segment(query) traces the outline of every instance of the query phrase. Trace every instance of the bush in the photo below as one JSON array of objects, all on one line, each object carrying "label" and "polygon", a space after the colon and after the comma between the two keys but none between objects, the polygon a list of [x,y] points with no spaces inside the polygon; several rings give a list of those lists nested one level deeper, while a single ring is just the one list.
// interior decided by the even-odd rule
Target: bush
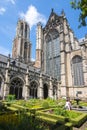
[{"label": "bush", "polygon": [[29,116],[31,117],[27,116],[27,115],[28,114],[22,113],[18,115],[12,114],[6,115],[8,114],[2,115],[0,117],[0,130],[45,130],[44,126],[43,125],[40,121],[36,120],[35,117]]},{"label": "bush", "polygon": [[42,103],[42,107],[45,108],[49,108],[49,103],[46,101],[45,101]]},{"label": "bush", "polygon": [[7,110],[5,106],[1,101],[0,103],[0,112],[3,112]]},{"label": "bush", "polygon": [[7,94],[6,101],[8,101],[9,102],[15,100],[15,95],[13,95],[9,94],[8,96]]},{"label": "bush", "polygon": [[54,114],[63,116],[67,117],[68,115],[67,111],[64,109],[59,107],[59,108],[54,109]]}]

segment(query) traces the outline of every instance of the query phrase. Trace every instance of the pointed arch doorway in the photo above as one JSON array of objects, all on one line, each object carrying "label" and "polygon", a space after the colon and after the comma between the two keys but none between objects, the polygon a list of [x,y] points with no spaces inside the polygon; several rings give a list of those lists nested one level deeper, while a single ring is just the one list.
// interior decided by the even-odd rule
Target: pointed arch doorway
[{"label": "pointed arch doorway", "polygon": [[24,84],[22,79],[21,79],[18,77],[14,78],[11,82],[9,95],[10,94],[15,95],[15,98],[18,99],[22,99],[22,94],[23,84]]}]

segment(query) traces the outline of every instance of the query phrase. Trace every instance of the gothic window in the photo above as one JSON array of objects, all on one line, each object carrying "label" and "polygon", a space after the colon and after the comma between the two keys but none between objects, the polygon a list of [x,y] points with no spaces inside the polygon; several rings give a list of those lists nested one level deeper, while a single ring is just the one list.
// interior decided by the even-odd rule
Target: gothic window
[{"label": "gothic window", "polygon": [[23,23],[21,23],[21,36],[23,36]]},{"label": "gothic window", "polygon": [[61,69],[60,63],[60,56],[56,58],[55,57],[53,61],[54,63],[54,70],[55,74],[54,72],[54,77],[58,79],[59,81],[60,79],[60,74],[61,72],[60,67]]},{"label": "gothic window", "polygon": [[26,61],[27,55],[27,42],[25,42],[24,47],[24,58]]},{"label": "gothic window", "polygon": [[1,91],[2,79],[0,76],[0,91]]},{"label": "gothic window", "polygon": [[16,99],[21,99],[22,97],[22,92],[23,82],[20,78],[16,78],[12,80],[10,88],[10,94],[11,94],[15,95]]},{"label": "gothic window", "polygon": [[26,50],[27,48],[27,42],[25,42],[24,47]]},{"label": "gothic window", "polygon": [[23,39],[21,39],[21,41],[20,52],[20,53],[22,57],[23,45]]},{"label": "gothic window", "polygon": [[78,56],[75,56],[72,60],[72,65],[73,69],[72,67],[73,71],[72,69],[73,73],[73,79],[74,77],[73,81],[74,79],[74,84],[75,86],[79,86],[84,85],[83,71],[82,61],[82,57]]},{"label": "gothic window", "polygon": [[25,26],[25,38],[27,38],[27,23]]},{"label": "gothic window", "polygon": [[47,36],[46,37],[46,73],[56,78],[60,79],[60,48],[59,35],[57,31],[55,30],[51,30]]},{"label": "gothic window", "polygon": [[33,80],[30,84],[30,97],[33,98],[37,98],[37,86],[38,86],[36,82],[34,81]]}]

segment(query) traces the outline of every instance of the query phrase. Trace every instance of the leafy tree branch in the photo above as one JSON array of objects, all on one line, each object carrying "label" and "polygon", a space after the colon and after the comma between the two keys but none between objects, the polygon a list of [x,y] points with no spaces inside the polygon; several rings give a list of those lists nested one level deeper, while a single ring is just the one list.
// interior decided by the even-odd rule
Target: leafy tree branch
[{"label": "leafy tree branch", "polygon": [[80,24],[79,27],[83,26],[87,26],[87,0],[71,0],[71,3],[70,1],[72,8],[80,10],[79,20]]}]

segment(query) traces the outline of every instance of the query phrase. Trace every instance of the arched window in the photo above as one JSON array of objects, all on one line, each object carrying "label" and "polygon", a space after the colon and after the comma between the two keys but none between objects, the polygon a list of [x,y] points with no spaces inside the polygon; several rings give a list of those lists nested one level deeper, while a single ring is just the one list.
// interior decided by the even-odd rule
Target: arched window
[{"label": "arched window", "polygon": [[79,86],[84,85],[83,71],[82,61],[82,57],[78,56],[75,56],[72,60],[72,66],[73,76],[74,84],[75,86]]},{"label": "arched window", "polygon": [[60,80],[60,69],[61,71],[60,66],[60,47],[59,34],[57,30],[50,30],[49,34],[46,36],[46,49],[45,54],[46,52],[46,59],[45,57],[46,61],[46,73]]},{"label": "arched window", "polygon": [[27,58],[27,42],[25,42],[24,45],[24,59],[26,62]]},{"label": "arched window", "polygon": [[25,38],[27,38],[27,23],[25,26]]},{"label": "arched window", "polygon": [[23,36],[23,23],[21,23],[21,36]]},{"label": "arched window", "polygon": [[14,78],[11,82],[10,90],[10,94],[11,94],[15,95],[16,99],[22,99],[22,94],[23,82],[20,78],[16,77],[18,78]]},{"label": "arched window", "polygon": [[37,88],[38,86],[36,82],[34,81],[33,80],[30,84],[30,97],[33,98],[37,98]]}]

